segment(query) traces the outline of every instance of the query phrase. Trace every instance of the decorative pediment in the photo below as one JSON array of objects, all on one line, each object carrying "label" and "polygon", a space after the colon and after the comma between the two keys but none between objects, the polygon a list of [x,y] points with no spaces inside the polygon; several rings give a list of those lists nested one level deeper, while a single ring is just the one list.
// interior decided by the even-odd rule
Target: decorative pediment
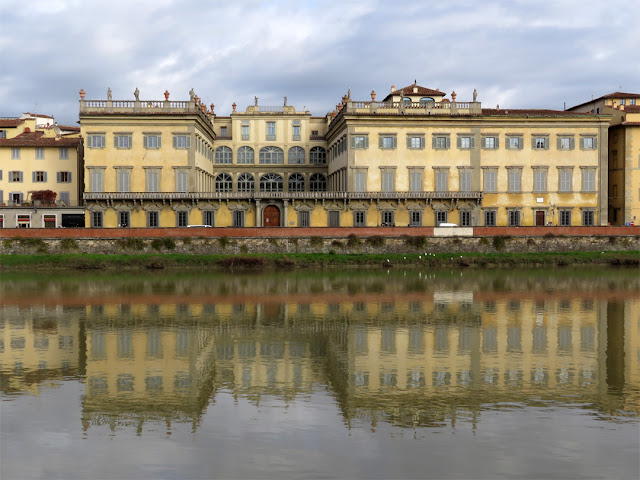
[{"label": "decorative pediment", "polygon": [[451,210],[451,205],[447,203],[443,202],[435,202],[433,203],[432,204],[432,209],[436,211],[447,211]]},{"label": "decorative pediment", "polygon": [[356,203],[351,203],[349,204],[349,208],[354,211],[368,211],[370,204],[361,202],[354,202]]},{"label": "decorative pediment", "polygon": [[107,207],[106,203],[98,202],[94,202],[96,203],[90,202],[92,203],[88,203],[87,208],[89,211],[94,212],[102,212],[106,211],[108,207]]},{"label": "decorative pediment", "polygon": [[396,201],[396,203],[389,201],[382,201],[377,204],[377,209],[380,210],[384,210],[388,211],[390,210],[394,211],[398,208],[398,204]]},{"label": "decorative pediment", "polygon": [[134,205],[132,203],[128,202],[118,202],[113,205],[114,210],[119,211],[131,211],[134,209]]},{"label": "decorative pediment", "polygon": [[209,202],[200,202],[198,205],[201,211],[218,211],[219,207],[219,203]]},{"label": "decorative pediment", "polygon": [[344,205],[342,203],[334,202],[329,202],[324,205],[325,210],[330,211],[341,211],[344,209]]},{"label": "decorative pediment", "polygon": [[314,208],[314,206],[307,203],[299,203],[294,206],[294,210],[299,211],[312,211]]},{"label": "decorative pediment", "polygon": [[424,203],[418,202],[413,202],[408,204],[407,204],[406,208],[410,211],[420,211],[424,210],[426,206]]},{"label": "decorative pediment", "polygon": [[466,202],[465,202],[457,205],[458,210],[463,211],[471,211],[475,209],[475,208],[479,205]]},{"label": "decorative pediment", "polygon": [[174,211],[191,211],[193,207],[190,203],[187,203],[183,200],[184,201],[174,202],[171,207]]},{"label": "decorative pediment", "polygon": [[245,211],[245,212],[250,210],[250,206],[247,203],[243,202],[238,202],[236,203],[232,203],[228,204],[228,209],[231,211]]},{"label": "decorative pediment", "polygon": [[144,202],[142,207],[144,211],[162,211],[164,206],[160,203],[156,202]]}]

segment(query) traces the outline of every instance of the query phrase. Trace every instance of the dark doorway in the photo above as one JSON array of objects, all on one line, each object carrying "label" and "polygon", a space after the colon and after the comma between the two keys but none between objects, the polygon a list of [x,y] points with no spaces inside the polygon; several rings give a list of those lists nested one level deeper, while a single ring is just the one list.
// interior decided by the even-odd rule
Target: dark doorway
[{"label": "dark doorway", "polygon": [[544,226],[545,224],[545,211],[536,211],[536,215],[535,226]]},{"label": "dark doorway", "polygon": [[275,206],[271,205],[264,208],[263,214],[263,227],[280,227],[280,210]]},{"label": "dark doorway", "polygon": [[61,226],[65,228],[85,228],[85,214],[62,214],[61,217],[62,217]]}]

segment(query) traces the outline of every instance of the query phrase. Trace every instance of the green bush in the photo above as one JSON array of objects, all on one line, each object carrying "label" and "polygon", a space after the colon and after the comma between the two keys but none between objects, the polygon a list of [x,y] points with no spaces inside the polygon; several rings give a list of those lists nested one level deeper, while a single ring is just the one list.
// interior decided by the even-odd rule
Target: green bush
[{"label": "green bush", "polygon": [[182,238],[182,242],[184,246],[188,246],[192,244],[192,239],[189,237],[184,237],[186,238]]},{"label": "green bush", "polygon": [[381,247],[385,245],[385,238],[381,236],[370,236],[372,237],[368,237],[366,241],[370,245],[374,247]]},{"label": "green bush", "polygon": [[505,246],[506,245],[506,241],[512,237],[508,236],[494,236],[493,239],[493,247],[498,251],[502,250]]},{"label": "green bush", "polygon": [[140,238],[127,238],[125,239],[118,239],[116,242],[117,246],[121,249],[134,250],[138,251],[143,250],[145,246],[144,241]]},{"label": "green bush", "polygon": [[309,241],[310,245],[314,247],[319,247],[323,245],[324,241],[323,242],[323,237],[315,236],[313,237],[311,237]]},{"label": "green bush", "polygon": [[72,238],[63,238],[60,243],[60,247],[61,249],[66,251],[73,250],[77,250],[78,248],[78,244],[76,240]]},{"label": "green bush", "polygon": [[352,233],[347,238],[347,244],[349,247],[353,247],[359,245],[360,243],[360,238],[356,235]]},{"label": "green bush", "polygon": [[427,245],[428,241],[426,236],[422,236],[420,235],[416,236],[412,236],[404,235],[403,239],[406,246],[416,249],[423,249]]},{"label": "green bush", "polygon": [[247,254],[248,252],[248,246],[246,244],[242,244],[240,247],[240,252],[243,254]]},{"label": "green bush", "polygon": [[171,238],[166,237],[166,238],[152,240],[151,245],[151,247],[157,250],[165,249],[170,250],[174,250],[176,246],[175,241]]},{"label": "green bush", "polygon": [[230,241],[228,237],[227,236],[223,236],[218,239],[218,242],[221,248],[226,248],[230,243]]},{"label": "green bush", "polygon": [[479,241],[479,245],[486,246],[488,246],[490,243],[487,237],[481,237]]}]

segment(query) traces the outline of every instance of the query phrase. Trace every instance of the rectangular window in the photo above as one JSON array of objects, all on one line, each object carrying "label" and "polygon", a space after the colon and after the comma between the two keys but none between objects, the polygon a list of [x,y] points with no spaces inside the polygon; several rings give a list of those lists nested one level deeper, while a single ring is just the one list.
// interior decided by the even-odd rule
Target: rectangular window
[{"label": "rectangular window", "polygon": [[509,210],[508,213],[508,218],[509,224],[507,225],[514,227],[520,226],[520,222],[521,220],[520,215],[520,211],[518,210]]},{"label": "rectangular window", "polygon": [[148,168],[150,169],[145,169],[145,184],[146,192],[159,192],[160,180],[160,169],[152,169]]},{"label": "rectangular window", "polygon": [[597,148],[597,141],[596,137],[581,137],[580,140],[580,148],[583,150],[593,150]]},{"label": "rectangular window", "polygon": [[17,215],[16,218],[17,228],[29,228],[31,227],[30,223],[31,217],[30,215]]},{"label": "rectangular window", "polygon": [[44,159],[44,148],[39,147],[35,149],[35,158],[38,159]]},{"label": "rectangular window", "polygon": [[69,149],[65,147],[63,147],[59,149],[59,159],[64,160],[68,159],[69,157]]},{"label": "rectangular window", "polygon": [[367,149],[369,146],[369,142],[368,135],[352,135],[351,138],[351,148],[356,149]]},{"label": "rectangular window", "polygon": [[173,135],[173,148],[176,149],[190,149],[191,147],[191,136],[187,135]]},{"label": "rectangular window", "polygon": [[435,170],[435,191],[441,192],[448,191],[448,170]]},{"label": "rectangular window", "polygon": [[559,225],[562,226],[571,226],[571,210],[559,210]]},{"label": "rectangular window", "polygon": [[596,188],[595,187],[595,176],[596,172],[592,169],[582,169],[582,192],[595,192]]},{"label": "rectangular window", "polygon": [[470,149],[474,148],[475,144],[475,138],[472,136],[458,136],[457,139],[457,147],[460,149]]},{"label": "rectangular window", "polygon": [[558,150],[573,150],[574,148],[574,139],[572,136],[562,137],[558,136],[558,142],[557,146]]},{"label": "rectangular window", "polygon": [[130,149],[132,146],[132,136],[129,134],[115,134],[114,137],[114,147],[117,149]]},{"label": "rectangular window", "polygon": [[435,149],[449,149],[450,147],[450,136],[448,135],[434,135],[432,138],[432,148]]},{"label": "rectangular window", "polygon": [[159,227],[159,212],[157,211],[151,211],[147,212],[147,227],[151,228],[155,228]]},{"label": "rectangular window", "polygon": [[106,134],[89,134],[87,138],[87,148],[105,148],[106,144]]},{"label": "rectangular window", "polygon": [[594,226],[595,222],[594,220],[595,216],[595,211],[591,210],[583,210],[582,213],[582,222],[583,226]]},{"label": "rectangular window", "polygon": [[632,105],[636,105],[636,99],[630,99],[629,104]]},{"label": "rectangular window", "polygon": [[20,159],[20,148],[13,147],[11,150],[11,158],[14,159]]},{"label": "rectangular window", "polygon": [[130,185],[131,169],[120,168],[116,168],[116,182],[117,192],[130,192]]},{"label": "rectangular window", "polygon": [[436,226],[440,226],[440,224],[444,223],[448,223],[448,211],[444,210],[445,211],[436,211],[435,214]]},{"label": "rectangular window", "polygon": [[233,214],[233,219],[232,226],[235,227],[244,227],[245,225],[245,212],[243,211],[234,211]]},{"label": "rectangular window", "polygon": [[572,192],[572,169],[559,169],[559,192]]},{"label": "rectangular window", "polygon": [[102,228],[103,226],[103,212],[92,212],[91,215],[91,227],[94,228]]},{"label": "rectangular window", "polygon": [[487,226],[496,226],[497,216],[497,212],[494,210],[485,210],[484,213],[484,225]]},{"label": "rectangular window", "polygon": [[484,192],[497,192],[497,170],[484,169],[484,174],[483,172],[484,177],[483,179],[484,183],[483,188]]},{"label": "rectangular window", "polygon": [[547,192],[547,169],[534,169],[534,192]]},{"label": "rectangular window", "polygon": [[188,174],[186,171],[176,170],[175,172],[176,188],[176,192],[188,192]]},{"label": "rectangular window", "polygon": [[620,105],[625,105],[626,103],[626,99],[620,99]]},{"label": "rectangular window", "polygon": [[358,171],[354,172],[354,191],[357,192],[365,192],[366,190],[366,172],[361,171]]},{"label": "rectangular window", "polygon": [[497,149],[499,146],[499,137],[495,136],[483,136],[482,139],[482,148],[485,149]]},{"label": "rectangular window", "polygon": [[214,211],[206,210],[208,211],[203,211],[203,224],[206,225],[213,227],[215,226],[215,213]]},{"label": "rectangular window", "polygon": [[301,137],[301,130],[300,121],[293,121],[293,125],[292,140],[295,141],[299,141]]},{"label": "rectangular window", "polygon": [[23,180],[23,172],[21,171],[9,171],[8,180],[10,182],[22,182]]},{"label": "rectangular window", "polygon": [[366,225],[366,212],[364,211],[354,211],[354,226],[357,227],[365,227]]},{"label": "rectangular window", "polygon": [[421,192],[423,189],[423,171],[416,169],[409,169],[410,183],[410,192]]},{"label": "rectangular window", "polygon": [[410,211],[410,221],[409,226],[416,227],[422,226],[422,212],[420,211]]},{"label": "rectangular window", "polygon": [[517,168],[509,168],[508,171],[508,192],[515,193],[521,192],[521,169]]},{"label": "rectangular window", "polygon": [[220,135],[223,137],[227,136],[227,128],[226,126],[222,126],[220,129]]},{"label": "rectangular window", "polygon": [[395,191],[395,171],[391,170],[382,171],[382,192],[391,192]]},{"label": "rectangular window", "polygon": [[267,141],[275,141],[276,139],[276,123],[274,122],[266,122],[267,131],[266,138]]},{"label": "rectangular window", "polygon": [[59,199],[62,205],[65,206],[69,206],[70,204],[70,192],[59,192]]},{"label": "rectangular window", "polygon": [[331,227],[339,227],[340,225],[340,211],[328,211],[328,226]]},{"label": "rectangular window", "polygon": [[463,226],[471,226],[472,222],[471,217],[472,219],[471,211],[465,210],[464,211],[460,211],[460,225]]},{"label": "rectangular window", "polygon": [[507,141],[506,146],[507,149],[516,149],[518,150],[523,148],[523,140],[522,136],[509,136],[511,137],[507,137]]},{"label": "rectangular window", "polygon": [[56,215],[43,215],[44,228],[56,228]]},{"label": "rectangular window", "polygon": [[36,171],[32,173],[32,182],[35,183],[39,183],[46,182],[47,180],[47,173],[44,171]]},{"label": "rectangular window", "polygon": [[7,131],[5,130],[0,130],[0,139],[6,139],[7,137]]},{"label": "rectangular window", "polygon": [[[0,215],[0,229],[4,228],[4,215]],[[1,136],[0,138],[2,138]]]},{"label": "rectangular window", "polygon": [[549,148],[549,137],[547,136],[533,136],[532,139],[532,149],[537,150],[544,150]]},{"label": "rectangular window", "polygon": [[162,145],[162,138],[160,134],[145,134],[143,137],[143,147],[146,149],[160,149]]},{"label": "rectangular window", "polygon": [[130,225],[130,212],[128,211],[119,211],[118,214],[118,227],[123,228],[128,228]]},{"label": "rectangular window", "polygon": [[241,132],[242,140],[245,141],[251,140],[250,139],[249,126],[249,122],[247,121],[243,121],[241,127]]},{"label": "rectangular window", "polygon": [[471,191],[472,183],[472,170],[460,169],[459,172],[459,191],[467,192]]},{"label": "rectangular window", "polygon": [[397,148],[397,137],[394,135],[380,135],[379,138],[379,148],[382,149],[393,149]]},{"label": "rectangular window", "polygon": [[188,220],[189,212],[187,211],[177,211],[176,214],[176,226],[179,227],[187,227],[188,225]]},{"label": "rectangular window", "polygon": [[310,212],[308,211],[299,211],[298,214],[298,226],[301,227],[310,227]]},{"label": "rectangular window", "polygon": [[407,138],[407,148],[410,149],[424,149],[425,147],[425,139],[424,135],[408,135]]},{"label": "rectangular window", "polygon": [[391,227],[395,226],[394,216],[394,212],[389,210],[383,210],[381,213],[381,222],[382,220],[381,226],[386,227]]}]

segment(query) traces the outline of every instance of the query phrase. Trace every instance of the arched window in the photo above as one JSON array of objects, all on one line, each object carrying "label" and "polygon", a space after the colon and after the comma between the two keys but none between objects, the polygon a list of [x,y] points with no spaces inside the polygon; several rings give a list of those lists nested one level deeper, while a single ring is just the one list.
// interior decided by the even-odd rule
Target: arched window
[{"label": "arched window", "polygon": [[264,175],[260,179],[260,191],[265,192],[279,192],[283,191],[283,179],[281,176],[274,173],[269,173]]},{"label": "arched window", "polygon": [[298,173],[294,173],[289,176],[288,185],[288,190],[291,192],[303,192],[305,189],[305,181],[303,175]]},{"label": "arched window", "polygon": [[317,146],[310,149],[310,164],[326,164],[326,151],[323,147]]},{"label": "arched window", "polygon": [[311,175],[309,183],[310,191],[314,192],[327,191],[327,182],[325,174],[315,173]]},{"label": "arched window", "polygon": [[225,173],[222,173],[217,176],[215,180],[215,190],[218,192],[232,192],[232,179],[230,175]]},{"label": "arched window", "polygon": [[282,149],[278,147],[272,146],[268,146],[261,149],[259,155],[259,164],[284,164],[284,154]]},{"label": "arched window", "polygon": [[254,178],[252,174],[246,173],[242,173],[238,178],[238,192],[254,192]]},{"label": "arched window", "polygon": [[237,154],[237,164],[254,164],[254,151],[251,147],[247,146],[243,146],[238,149]]},{"label": "arched window", "polygon": [[232,151],[230,147],[224,146],[219,146],[215,151],[215,164],[232,164]]},{"label": "arched window", "polygon": [[422,97],[420,100],[420,105],[424,106],[425,104],[430,103],[434,103],[434,99],[430,97]]},{"label": "arched window", "polygon": [[405,104],[410,104],[408,105],[412,104],[412,99],[409,97],[405,97],[404,96],[403,101]]},{"label": "arched window", "polygon": [[305,150],[301,147],[296,146],[289,149],[288,154],[288,164],[305,164]]}]

